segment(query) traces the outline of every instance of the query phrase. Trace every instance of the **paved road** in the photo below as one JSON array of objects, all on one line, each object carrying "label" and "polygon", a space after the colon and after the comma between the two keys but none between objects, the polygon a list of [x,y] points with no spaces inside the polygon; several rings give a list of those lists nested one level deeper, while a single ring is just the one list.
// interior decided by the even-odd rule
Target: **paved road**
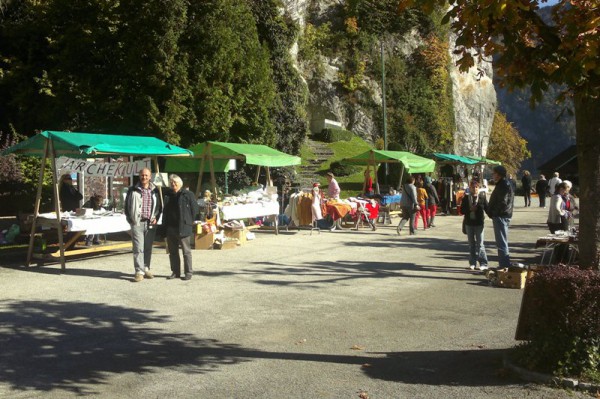
[{"label": "paved road", "polygon": [[[27,269],[10,264],[0,268],[0,398],[62,398],[85,394],[99,397],[192,398],[358,398],[362,392],[367,398],[572,398],[580,395],[522,382],[502,369],[502,355],[512,346],[522,291],[489,287],[481,275],[467,270],[465,237],[460,232],[460,217],[437,217],[437,227],[414,236],[397,237],[394,226],[381,227],[377,231],[293,232],[278,235],[261,231],[254,242],[230,251],[194,251],[195,274],[191,282],[165,280],[169,272],[168,257],[159,249],[155,250],[153,268],[156,279],[130,283],[133,267],[130,253],[67,262],[68,273],[60,275],[58,264]],[[545,209],[517,207],[510,235],[515,261],[534,262],[533,245],[537,236],[545,233]],[[490,222],[485,231],[493,264],[496,256]]]}]

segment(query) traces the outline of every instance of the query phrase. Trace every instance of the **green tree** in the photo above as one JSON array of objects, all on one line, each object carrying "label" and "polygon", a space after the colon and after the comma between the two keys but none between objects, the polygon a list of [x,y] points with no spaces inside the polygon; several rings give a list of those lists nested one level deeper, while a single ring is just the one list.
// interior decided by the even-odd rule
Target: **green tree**
[{"label": "green tree", "polygon": [[500,112],[496,112],[495,114],[490,137],[490,142],[487,154],[490,158],[501,162],[506,168],[509,173],[514,174],[519,170],[520,166],[523,161],[531,156],[530,152],[527,148],[527,141],[521,137],[517,129],[506,119],[506,115]]},{"label": "green tree", "polygon": [[270,68],[268,49],[259,42],[255,20],[247,3],[233,0],[209,0],[200,2],[191,2],[188,11],[188,23],[180,45],[189,62],[188,79],[190,83],[190,96],[185,117],[179,126],[184,143],[200,142],[208,139],[226,141],[271,144],[276,142],[274,125],[270,115],[275,103],[275,89]]},{"label": "green tree", "polygon": [[297,154],[308,132],[308,125],[306,112],[307,98],[307,89],[292,61],[289,49],[291,48],[298,34],[298,26],[288,15],[280,13],[281,2],[277,0],[249,0],[256,21],[259,39],[266,44],[270,52],[270,63],[274,82],[276,86],[276,91],[274,105],[271,115],[274,126],[276,138],[276,147],[285,152]]},{"label": "green tree", "polygon": [[[515,88],[530,87],[532,103],[538,102],[551,83],[563,85],[568,89],[563,96],[573,96],[576,118],[577,142],[581,198],[579,255],[581,266],[598,270],[600,265],[600,157],[600,82],[600,63],[597,58],[600,51],[600,2],[596,0],[571,1],[561,0],[552,7],[552,17],[550,22],[544,21],[538,13],[540,1],[525,2],[516,0],[484,1],[457,0],[446,13],[445,19],[457,34],[456,53],[462,56],[458,62],[459,67],[465,71],[474,64],[474,57],[493,56],[496,69],[496,76],[502,84]],[[438,7],[447,7],[446,0],[399,0],[399,11],[404,12],[412,6],[431,13]],[[471,54],[472,48],[479,49],[479,53]]]}]

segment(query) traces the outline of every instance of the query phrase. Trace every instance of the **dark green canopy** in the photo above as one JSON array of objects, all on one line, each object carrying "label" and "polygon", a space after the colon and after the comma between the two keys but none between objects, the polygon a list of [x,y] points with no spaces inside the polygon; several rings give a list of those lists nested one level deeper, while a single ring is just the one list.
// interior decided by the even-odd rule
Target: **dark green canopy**
[{"label": "dark green canopy", "polygon": [[432,155],[438,160],[443,161],[449,163],[459,163],[469,165],[477,164],[479,162],[478,161],[472,158],[468,157],[464,157],[453,154],[437,153],[433,153]]},{"label": "dark green canopy", "polygon": [[188,157],[192,155],[191,151],[170,144],[155,137],[141,136],[132,136],[86,133],[51,131],[44,131],[3,151],[1,155],[13,154],[43,157],[45,153],[45,146],[48,141],[52,142],[56,154],[72,157],[80,157],[85,158],[114,156],[112,155],[139,156],[183,156]]}]

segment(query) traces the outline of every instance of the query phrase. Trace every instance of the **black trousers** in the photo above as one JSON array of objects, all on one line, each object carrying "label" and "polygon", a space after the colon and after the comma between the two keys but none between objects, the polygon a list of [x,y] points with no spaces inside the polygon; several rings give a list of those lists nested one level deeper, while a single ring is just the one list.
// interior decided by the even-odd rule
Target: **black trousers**
[{"label": "black trousers", "polygon": [[181,260],[179,254],[179,246],[181,245],[183,254],[184,268],[184,274],[193,274],[192,262],[191,243],[191,236],[183,237],[179,236],[178,228],[167,227],[167,244],[169,252],[169,259],[172,273],[178,276],[181,276]]}]

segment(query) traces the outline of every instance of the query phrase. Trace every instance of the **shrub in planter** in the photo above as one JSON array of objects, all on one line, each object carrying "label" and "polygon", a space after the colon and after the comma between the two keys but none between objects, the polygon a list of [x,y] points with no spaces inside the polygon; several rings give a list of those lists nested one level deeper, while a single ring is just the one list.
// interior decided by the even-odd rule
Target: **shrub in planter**
[{"label": "shrub in planter", "polygon": [[344,129],[336,128],[327,128],[322,130],[321,134],[321,138],[323,141],[331,143],[341,141],[351,141],[354,135],[354,133],[350,131]]},{"label": "shrub in planter", "polygon": [[358,172],[361,168],[357,166],[351,165],[346,165],[339,163],[341,162],[335,161],[337,162],[332,162],[330,165],[330,171],[336,176],[346,176],[351,175]]},{"label": "shrub in planter", "polygon": [[527,326],[527,342],[517,348],[516,359],[521,365],[533,370],[551,373],[557,375],[577,377],[600,383],[600,273],[590,270],[582,270],[575,267],[557,267],[548,268],[535,274],[528,284],[527,291],[521,311],[528,315]]}]

